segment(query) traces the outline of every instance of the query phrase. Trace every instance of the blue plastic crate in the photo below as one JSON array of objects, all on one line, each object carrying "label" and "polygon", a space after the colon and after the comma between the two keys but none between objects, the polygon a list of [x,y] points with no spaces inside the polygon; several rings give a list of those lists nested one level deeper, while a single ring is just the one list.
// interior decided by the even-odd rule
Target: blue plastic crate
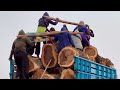
[{"label": "blue plastic crate", "polygon": [[96,63],[80,57],[76,56],[74,58],[75,64],[74,65],[75,75],[75,79],[116,79],[117,77],[116,73],[116,69],[113,68],[113,69],[110,68],[100,64]]}]

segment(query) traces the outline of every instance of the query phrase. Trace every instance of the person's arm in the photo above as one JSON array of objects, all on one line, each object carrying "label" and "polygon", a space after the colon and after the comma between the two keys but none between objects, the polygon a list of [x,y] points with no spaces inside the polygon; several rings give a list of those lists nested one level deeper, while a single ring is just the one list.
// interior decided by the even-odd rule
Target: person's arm
[{"label": "person's arm", "polygon": [[53,25],[57,25],[57,24],[59,20],[60,19],[56,18],[56,21],[49,20],[49,23]]},{"label": "person's arm", "polygon": [[71,45],[73,46],[71,47],[75,47],[75,46],[70,34],[68,32],[68,37]]},{"label": "person's arm", "polygon": [[94,37],[94,33],[93,30],[90,30],[90,36],[93,37]]},{"label": "person's arm", "polygon": [[90,30],[85,27],[84,26],[86,34],[89,35],[90,35]]},{"label": "person's arm", "polygon": [[79,27],[77,27],[72,31],[75,32],[75,30]]},{"label": "person's arm", "polygon": [[35,42],[36,41],[32,41],[27,37],[25,37],[26,44],[29,46],[34,46]]},{"label": "person's arm", "polygon": [[12,48],[10,53],[9,60],[12,60],[12,57],[14,53],[15,44],[15,40],[12,45]]}]

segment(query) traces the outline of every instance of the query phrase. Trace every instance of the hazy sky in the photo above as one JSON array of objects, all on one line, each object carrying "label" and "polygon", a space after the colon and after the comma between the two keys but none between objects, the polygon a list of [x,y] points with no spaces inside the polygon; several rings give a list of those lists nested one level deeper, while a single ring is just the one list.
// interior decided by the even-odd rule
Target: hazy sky
[{"label": "hazy sky", "polygon": [[[56,18],[57,17],[61,19],[70,21],[74,22],[78,22],[82,20],[85,21],[86,24],[90,25],[90,28],[93,29],[95,36],[94,38],[91,38],[91,45],[95,46],[97,48],[99,55],[104,56],[102,57],[108,58],[114,63],[115,67],[117,70],[118,78],[120,78],[120,55],[119,57],[120,51],[120,40],[119,42],[120,34],[120,12],[118,11],[108,11],[110,12],[104,11],[48,11],[49,15]],[[45,11],[0,11],[0,33],[1,31],[0,39],[1,45],[0,55],[1,59],[0,68],[0,79],[8,79],[9,77],[9,60],[8,60],[12,44],[17,35],[19,31],[19,30],[23,29],[26,32],[35,32],[37,28],[39,18],[42,16]],[[60,30],[63,24],[59,22],[57,26],[50,25],[48,28],[53,27],[57,30]],[[77,26],[73,25],[69,25],[67,24],[69,30],[71,31]]]}]

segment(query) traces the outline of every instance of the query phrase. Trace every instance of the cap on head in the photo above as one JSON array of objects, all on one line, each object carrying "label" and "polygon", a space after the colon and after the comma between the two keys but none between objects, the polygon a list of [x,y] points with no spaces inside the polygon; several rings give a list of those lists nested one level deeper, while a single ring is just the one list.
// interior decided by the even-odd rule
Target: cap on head
[{"label": "cap on head", "polygon": [[64,24],[63,27],[66,27],[66,24]]},{"label": "cap on head", "polygon": [[42,15],[44,16],[48,16],[50,15],[46,12]]},{"label": "cap on head", "polygon": [[64,31],[68,29],[66,27],[62,27],[61,30],[62,31]]},{"label": "cap on head", "polygon": [[25,35],[25,32],[22,30],[20,30],[18,34],[19,35]]},{"label": "cap on head", "polygon": [[52,27],[51,26],[50,31],[54,31],[56,30]]},{"label": "cap on head", "polygon": [[80,21],[79,23],[80,25],[84,25],[84,21]]}]

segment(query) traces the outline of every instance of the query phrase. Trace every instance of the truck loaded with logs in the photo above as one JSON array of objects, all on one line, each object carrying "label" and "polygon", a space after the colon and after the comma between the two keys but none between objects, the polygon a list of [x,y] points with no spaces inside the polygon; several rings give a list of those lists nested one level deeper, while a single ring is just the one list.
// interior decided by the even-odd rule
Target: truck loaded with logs
[{"label": "truck loaded with logs", "polygon": [[[36,42],[46,42],[46,44],[43,44],[41,55],[41,57],[40,58],[32,55],[29,55],[27,56],[29,60],[29,75],[30,79],[116,79],[117,77],[116,73],[117,73],[113,63],[107,58],[105,58],[99,55],[97,48],[91,45],[87,46],[82,46],[81,37],[78,35],[80,35],[84,32],[81,32],[77,31],[73,32],[67,30],[63,31],[57,31],[38,33],[31,33],[24,35],[20,35],[16,37],[29,37]],[[55,42],[54,40],[55,38],[50,36],[53,36],[65,33],[65,32],[69,33],[70,36],[71,34],[71,40],[72,38],[74,45],[75,43],[74,47],[70,46],[66,46],[59,51],[57,49],[59,42]],[[18,79],[20,78],[16,78],[17,68],[16,63],[15,65],[15,60],[11,60],[10,63],[10,79]],[[59,19],[59,22],[75,25],[79,25],[80,26],[81,24],[71,22],[62,20]],[[44,18],[47,18],[51,20],[56,20],[55,18],[44,16]],[[43,36],[46,36],[46,38],[39,38]],[[65,39],[67,38],[62,38]]]}]

